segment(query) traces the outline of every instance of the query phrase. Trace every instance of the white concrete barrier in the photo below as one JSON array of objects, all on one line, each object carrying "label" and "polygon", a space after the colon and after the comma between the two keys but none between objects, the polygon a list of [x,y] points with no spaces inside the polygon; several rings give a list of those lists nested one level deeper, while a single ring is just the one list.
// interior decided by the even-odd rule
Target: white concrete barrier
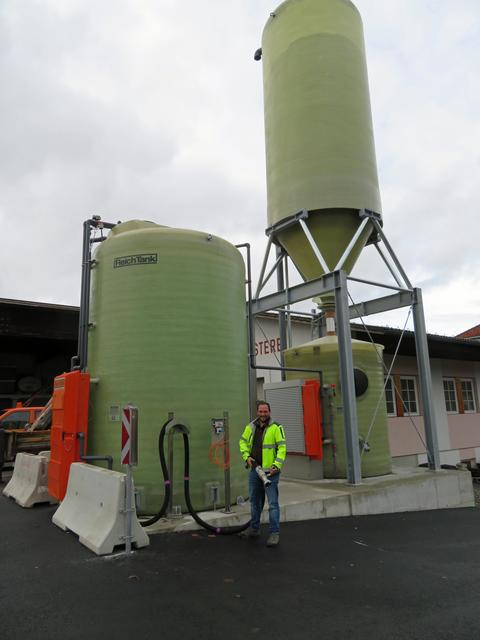
[{"label": "white concrete barrier", "polygon": [[[53,523],[64,530],[69,530],[79,535],[79,541],[98,555],[111,554],[115,546],[125,544],[125,524],[126,516],[125,509],[126,499],[125,474],[82,463],[73,463],[70,468],[69,478],[65,497],[52,518]],[[134,513],[132,520],[132,545],[138,548],[149,545],[149,539]]]},{"label": "white concrete barrier", "polygon": [[15,459],[14,471],[11,479],[4,489],[3,494],[8,497],[12,498],[21,506],[27,508],[32,507],[34,504],[48,502],[52,504],[58,502],[48,494],[48,467],[49,459],[42,455],[36,455],[28,453],[18,453]]}]

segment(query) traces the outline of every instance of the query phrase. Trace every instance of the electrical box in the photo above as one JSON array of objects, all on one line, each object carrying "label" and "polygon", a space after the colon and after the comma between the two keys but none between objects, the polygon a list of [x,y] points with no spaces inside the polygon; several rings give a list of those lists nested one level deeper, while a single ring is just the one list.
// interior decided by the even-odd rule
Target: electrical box
[{"label": "electrical box", "polygon": [[67,487],[70,465],[81,460],[81,447],[79,433],[83,434],[83,446],[86,453],[86,441],[88,421],[88,406],[90,387],[90,378],[89,374],[78,371],[67,373],[55,377],[52,405],[51,450],[48,478],[48,489],[50,494],[59,500],[63,500]]},{"label": "electrical box", "polygon": [[284,427],[287,445],[287,454],[298,454],[306,456],[314,460],[323,460],[323,419],[320,381],[312,379],[313,380],[295,380],[266,384],[264,388],[266,401],[270,404],[272,418]]}]

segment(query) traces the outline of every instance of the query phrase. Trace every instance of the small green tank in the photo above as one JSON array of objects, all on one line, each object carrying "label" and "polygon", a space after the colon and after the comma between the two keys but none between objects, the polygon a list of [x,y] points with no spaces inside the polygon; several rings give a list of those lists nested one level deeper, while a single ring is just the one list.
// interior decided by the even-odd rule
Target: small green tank
[{"label": "small green tank", "polygon": [[[231,500],[246,493],[246,475],[237,452],[237,443],[248,417],[247,345],[245,311],[245,283],[244,262],[239,251],[223,239],[200,232],[163,227],[150,223],[131,221],[115,227],[96,252],[92,278],[88,370],[97,383],[92,384],[88,441],[89,454],[114,456],[114,468],[120,471],[120,409],[129,402],[139,407],[139,464],[134,470],[135,483],[141,497],[141,513],[153,513],[158,511],[163,499],[164,487],[158,455],[158,434],[170,411],[190,425],[190,469],[192,502],[196,509],[210,508],[209,485],[219,485],[219,501],[223,500],[223,469],[210,461],[209,450],[215,440],[210,419],[222,418],[224,410],[230,414],[231,470]],[[175,451],[174,504],[183,504],[183,456],[182,437],[177,435]]]},{"label": "small green tank", "polygon": [[[388,435],[386,407],[383,391],[384,378],[382,364],[378,358],[382,358],[383,346],[352,339],[352,347],[354,367],[364,373],[368,381],[368,386],[365,392],[358,396],[356,401],[359,437],[368,442],[369,451],[363,451],[362,458],[362,477],[380,476],[391,473],[391,458]],[[327,336],[285,351],[285,366],[291,368],[320,369],[323,374],[323,384],[335,385],[335,396],[331,398],[332,412],[328,409],[329,401],[324,398],[325,419],[324,438],[333,442],[324,445],[324,477],[329,478],[345,478],[347,474],[347,466],[343,412],[338,357],[338,340],[336,336]],[[290,372],[287,375],[289,379],[312,378],[316,375]],[[375,419],[370,434],[367,433],[375,415]]]}]

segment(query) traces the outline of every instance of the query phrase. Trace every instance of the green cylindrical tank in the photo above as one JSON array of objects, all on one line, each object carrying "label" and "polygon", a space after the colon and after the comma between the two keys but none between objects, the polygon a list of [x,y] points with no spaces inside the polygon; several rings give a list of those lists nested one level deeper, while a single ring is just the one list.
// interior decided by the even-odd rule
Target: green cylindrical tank
[{"label": "green cylindrical tank", "polygon": [[[209,494],[211,483],[219,485],[219,501],[223,500],[223,468],[212,463],[208,456],[210,448],[216,441],[210,419],[222,418],[224,410],[229,412],[232,456],[231,475],[231,498],[246,494],[245,472],[237,455],[237,443],[248,417],[247,347],[245,311],[245,276],[243,259],[238,250],[223,239],[200,232],[163,227],[150,223],[133,221],[117,225],[96,251],[92,279],[88,369],[93,379],[89,418],[88,451],[91,455],[113,455],[115,469],[120,470],[120,409],[130,402],[139,407],[139,462],[134,471],[135,484],[141,495],[141,513],[153,513],[159,510],[165,492],[158,455],[158,434],[170,411],[190,426],[190,468],[192,501],[196,509],[210,508],[212,504]],[[174,504],[183,504],[183,449],[181,436],[177,434],[175,448]]]},{"label": "green cylindrical tank", "polygon": [[[361,222],[357,211],[365,208],[381,214],[362,21],[356,7],[348,0],[286,0],[272,13],[265,27],[262,42],[268,207],[268,222],[273,225],[302,210],[309,210],[308,226],[330,269],[334,268]],[[306,281],[320,276],[323,271],[300,227],[296,225],[276,235]],[[352,269],[372,230],[369,223],[343,268],[348,272]]]},{"label": "green cylindrical tank", "polygon": [[[383,390],[384,381],[382,364],[379,360],[382,355],[383,346],[352,339],[352,348],[354,368],[359,370],[365,374],[368,381],[367,390],[356,398],[359,437],[367,441],[370,449],[362,454],[362,477],[385,475],[391,472],[391,459],[388,436],[386,407]],[[338,341],[336,336],[328,336],[285,351],[285,366],[291,368],[318,369],[322,371],[324,384],[335,385],[335,395],[331,397],[331,403],[325,398],[323,403],[325,414],[324,437],[329,443],[324,445],[324,474],[326,478],[345,478],[347,473],[347,466],[343,412],[338,359]],[[287,374],[290,379],[299,379],[300,374],[291,372]],[[301,374],[302,378],[315,377],[315,374]]]}]

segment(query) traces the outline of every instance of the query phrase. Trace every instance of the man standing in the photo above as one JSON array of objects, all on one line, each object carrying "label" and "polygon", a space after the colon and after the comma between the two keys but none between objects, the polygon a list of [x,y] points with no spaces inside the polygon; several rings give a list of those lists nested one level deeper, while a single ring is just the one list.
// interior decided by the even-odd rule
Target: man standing
[{"label": "man standing", "polygon": [[[280,472],[286,456],[286,441],[283,427],[272,420],[270,413],[271,409],[268,402],[261,401],[257,402],[257,418],[247,425],[240,439],[240,451],[243,459],[250,469],[249,478],[249,492],[251,508],[251,520],[250,527],[243,533],[248,538],[258,538],[260,534],[260,519],[266,495],[269,503],[269,536],[267,540],[267,546],[271,547],[279,545],[280,512],[278,498],[278,487]],[[271,484],[265,487],[264,483],[255,470],[256,466],[261,466],[267,474]]]}]

